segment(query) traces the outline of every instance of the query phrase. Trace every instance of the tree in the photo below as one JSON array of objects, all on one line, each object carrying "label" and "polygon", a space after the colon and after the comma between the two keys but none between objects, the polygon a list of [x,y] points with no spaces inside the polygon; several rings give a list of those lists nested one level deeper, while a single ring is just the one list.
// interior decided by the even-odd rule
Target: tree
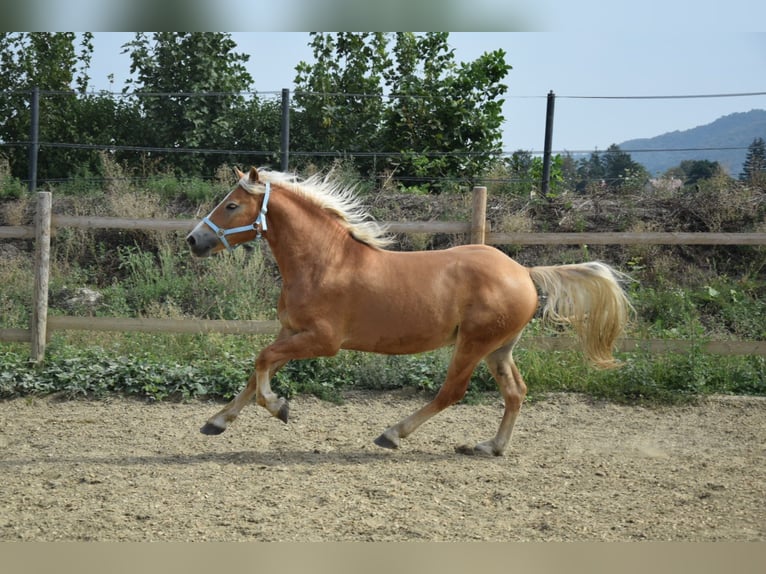
[{"label": "tree", "polygon": [[[388,36],[383,33],[342,33],[333,34],[312,33],[310,42],[315,62],[311,65],[301,61],[296,68],[294,100],[298,109],[291,131],[292,148],[296,150],[336,152],[340,154],[375,150],[378,146],[384,107],[383,88],[383,73],[391,64],[387,51]],[[373,169],[373,160],[359,160],[359,167],[367,171]],[[315,162],[323,164],[322,158],[314,157]]]},{"label": "tree", "polygon": [[[533,195],[540,192],[542,182],[543,166],[543,158],[539,156],[533,156],[531,152],[523,150],[518,150],[500,163],[506,172],[501,178],[508,178],[508,184],[499,188],[514,194]],[[555,195],[561,191],[561,186],[564,182],[564,171],[565,159],[559,153],[551,158],[549,184],[550,182],[551,195]]]},{"label": "tree", "polygon": [[[72,33],[1,33],[0,38],[0,66],[3,72],[0,76],[0,140],[5,144],[2,153],[7,157],[13,177],[26,178],[28,174],[28,148],[23,142],[29,141],[31,122],[31,95],[33,87],[39,88],[41,94],[39,106],[39,141],[49,143],[68,143],[82,141],[78,119],[80,115],[80,98],[87,89],[89,79],[87,73],[93,49],[91,33],[84,33],[81,40],[79,57],[75,45],[76,35]],[[90,153],[70,148],[46,146],[41,150],[38,171],[39,179],[67,177],[76,165],[86,159]]]},{"label": "tree", "polygon": [[[281,100],[271,99],[254,96],[238,106],[233,107],[229,113],[230,135],[231,139],[226,145],[226,149],[241,150],[247,153],[237,154],[224,158],[230,165],[248,166],[253,165],[263,166],[268,165],[275,169],[280,168],[279,159],[281,124]],[[294,129],[291,125],[291,134]]]},{"label": "tree", "polygon": [[[623,191],[640,187],[648,180],[648,174],[645,168],[633,160],[629,154],[622,151],[618,145],[612,143],[602,155],[596,150],[587,158],[583,158],[577,161],[576,166],[575,189],[579,192],[585,192],[589,187],[596,186],[602,188],[607,188],[613,191]],[[572,171],[572,167],[567,167],[568,172]]]},{"label": "tree", "polygon": [[677,176],[683,180],[684,185],[694,185],[701,181],[710,179],[723,172],[723,169],[719,162],[707,160],[684,160],[679,165],[677,169],[670,173]]},{"label": "tree", "polygon": [[600,186],[604,184],[605,172],[604,162],[598,151],[594,151],[586,158],[580,159],[577,163],[576,175],[577,179],[575,186],[576,191],[580,192],[584,192],[591,186],[595,185]]},{"label": "tree", "polygon": [[740,174],[739,179],[747,182],[763,184],[766,180],[766,144],[763,138],[760,137],[753,140],[749,147],[743,166],[743,170]]},{"label": "tree", "polygon": [[621,190],[638,185],[643,185],[648,178],[648,175],[644,167],[632,160],[630,154],[623,152],[617,144],[611,144],[604,155],[604,175],[608,186],[615,190]]},{"label": "tree", "polygon": [[[457,64],[448,43],[448,33],[425,33],[369,34],[312,34],[315,63],[299,63],[296,81],[296,101],[300,107],[295,135],[291,127],[291,139],[306,150],[327,153],[381,152],[378,158],[356,160],[368,175],[388,168],[403,182],[425,182],[427,187],[443,178],[472,178],[498,158],[501,150],[502,96],[508,88],[501,82],[509,70],[503,50],[485,54],[473,62]],[[388,98],[383,97],[384,86],[389,90]]]},{"label": "tree", "polygon": [[577,180],[578,165],[576,159],[568,152],[561,157],[561,175],[564,184],[571,189],[573,189],[573,185]]},{"label": "tree", "polygon": [[505,51],[499,50],[484,54],[473,62],[457,64],[454,60],[454,51],[448,47],[448,33],[428,33],[424,35],[397,32],[394,53],[396,65],[387,75],[387,83],[395,97],[387,112],[383,141],[387,149],[402,154],[396,165],[400,177],[438,183],[432,189],[438,190],[441,178],[473,178],[498,158],[501,151],[502,96],[508,89],[502,82],[511,67],[505,61]]},{"label": "tree", "polygon": [[532,182],[530,172],[533,161],[533,157],[531,151],[521,150],[516,150],[510,157],[505,159],[503,163],[505,164],[508,171],[509,176],[520,183],[529,186],[537,182]]},{"label": "tree", "polygon": [[495,167],[489,174],[492,179],[499,180],[494,187],[495,192],[508,193],[516,195],[528,195],[539,186],[539,181],[534,181],[532,173],[534,158],[531,151],[519,149],[512,153],[512,155],[501,159],[496,162]]},{"label": "tree", "polygon": [[[244,65],[250,56],[233,52],[236,45],[228,33],[183,33],[161,32],[153,34],[151,38],[144,33],[137,33],[134,40],[123,46],[124,52],[129,52],[131,63],[130,72],[136,76],[129,80],[123,92],[127,94],[132,87],[143,117],[143,145],[165,148],[187,148],[226,149],[230,147],[233,117],[232,110],[243,105],[244,99],[241,92],[248,90],[253,82]],[[176,170],[195,173],[213,171],[220,162],[220,158],[209,154],[168,154],[163,161]]]}]

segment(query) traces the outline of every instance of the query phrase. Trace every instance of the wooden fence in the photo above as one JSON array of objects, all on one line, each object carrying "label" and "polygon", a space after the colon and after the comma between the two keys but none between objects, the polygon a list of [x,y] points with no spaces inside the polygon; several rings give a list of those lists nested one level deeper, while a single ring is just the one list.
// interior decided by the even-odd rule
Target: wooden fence
[{"label": "wooden fence", "polygon": [[[52,331],[63,330],[163,332],[170,333],[274,334],[280,329],[277,321],[178,320],[172,319],[48,316],[48,293],[51,237],[57,228],[73,227],[90,229],[101,228],[170,231],[188,231],[198,222],[193,220],[130,219],[125,218],[52,215],[52,197],[50,192],[38,192],[34,226],[0,226],[0,239],[35,239],[35,270],[32,319],[29,329],[0,328],[0,341],[31,343],[31,360],[38,363],[44,359],[46,343]],[[641,244],[728,245],[766,245],[766,233],[500,233],[488,231],[486,220],[486,187],[474,187],[471,221],[386,222],[391,233],[465,234],[470,236],[471,243],[528,245],[597,244],[630,245]],[[736,341],[716,340],[697,342],[687,340],[643,339],[622,339],[618,346],[621,351],[668,352],[687,352],[697,345],[705,352],[726,355],[766,355],[766,341]],[[524,346],[552,350],[574,349],[575,341],[569,337],[524,337]]]}]

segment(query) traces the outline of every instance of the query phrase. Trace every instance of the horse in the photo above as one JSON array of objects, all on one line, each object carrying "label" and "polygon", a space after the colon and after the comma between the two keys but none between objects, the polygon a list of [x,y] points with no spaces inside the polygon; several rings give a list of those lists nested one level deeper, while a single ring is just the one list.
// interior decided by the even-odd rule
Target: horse
[{"label": "horse", "polygon": [[395,449],[424,422],[464,397],[474,370],[484,359],[504,400],[504,411],[496,436],[473,446],[455,447],[460,453],[503,456],[528,389],[512,357],[523,330],[542,306],[542,317],[556,324],[570,325],[579,337],[585,357],[598,368],[617,367],[612,347],[629,320],[632,306],[621,285],[627,276],[602,262],[526,267],[490,245],[463,245],[441,250],[402,252],[388,249],[392,240],[385,227],[371,219],[355,192],[355,186],[339,182],[328,173],[305,178],[254,167],[246,174],[237,169],[238,184],[185,238],[193,256],[206,257],[259,238],[265,238],[283,281],[276,311],[281,328],[273,342],[260,351],[246,386],[199,430],[206,435],[222,434],[252,399],[286,424],[289,414],[288,400],[275,394],[269,385],[273,375],[290,360],[335,356],[341,349],[396,355],[421,353],[452,345],[453,351],[446,377],[434,398],[420,409],[385,430],[373,443],[383,448]]}]

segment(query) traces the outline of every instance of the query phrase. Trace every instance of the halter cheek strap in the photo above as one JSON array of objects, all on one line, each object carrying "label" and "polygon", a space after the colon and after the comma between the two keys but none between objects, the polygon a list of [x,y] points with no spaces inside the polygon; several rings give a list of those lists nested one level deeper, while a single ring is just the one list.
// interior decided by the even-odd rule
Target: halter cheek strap
[{"label": "halter cheek strap", "polygon": [[261,231],[267,231],[266,215],[268,210],[268,203],[270,195],[270,182],[266,182],[264,196],[259,214],[253,223],[249,225],[226,229],[218,227],[210,218],[211,213],[204,217],[202,221],[216,234],[227,250],[232,250],[240,244],[231,246],[226,236],[248,231],[256,231],[256,239],[260,239],[262,235]]}]

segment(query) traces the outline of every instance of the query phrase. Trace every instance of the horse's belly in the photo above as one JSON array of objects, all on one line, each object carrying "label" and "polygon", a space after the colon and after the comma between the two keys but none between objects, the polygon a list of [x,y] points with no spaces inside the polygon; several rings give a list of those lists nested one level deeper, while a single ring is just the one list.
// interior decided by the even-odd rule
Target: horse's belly
[{"label": "horse's belly", "polygon": [[377,333],[367,337],[349,339],[342,345],[343,349],[394,355],[420,353],[440,348],[454,343],[455,336],[436,336],[432,333],[419,335],[414,333],[402,333],[398,336],[390,333]]},{"label": "horse's belly", "polygon": [[375,352],[385,354],[411,354],[436,349],[454,342],[459,320],[447,309],[438,310],[425,305],[419,308],[403,309],[395,306],[372,304],[367,308],[367,312],[357,316],[348,324],[347,336],[342,347],[349,349]]}]

